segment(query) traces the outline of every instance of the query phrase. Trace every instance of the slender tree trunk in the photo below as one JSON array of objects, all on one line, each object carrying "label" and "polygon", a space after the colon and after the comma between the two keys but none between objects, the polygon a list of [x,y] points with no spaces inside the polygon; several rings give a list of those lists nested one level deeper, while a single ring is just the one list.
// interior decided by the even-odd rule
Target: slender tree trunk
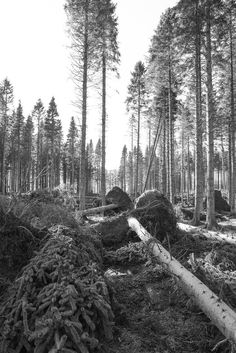
[{"label": "slender tree trunk", "polygon": [[137,148],[136,165],[136,172],[135,189],[135,196],[136,198],[138,194],[139,178],[139,166],[140,142],[140,126],[141,110],[141,106],[140,97],[141,93],[140,92],[140,85],[139,83],[138,90],[138,120],[137,137]]},{"label": "slender tree trunk", "polygon": [[79,186],[80,194],[80,210],[86,209],[85,208],[86,185],[86,132],[87,110],[87,91],[88,69],[88,0],[86,0],[85,19],[85,24],[83,44],[83,51],[84,49],[83,58],[83,73],[82,96],[82,114],[81,149],[80,172],[80,188]]},{"label": "slender tree trunk", "polygon": [[166,120],[164,115],[163,128],[163,135],[161,148],[162,150],[162,159],[161,174],[161,178],[162,192],[165,196],[167,192],[167,185],[166,160]]},{"label": "slender tree trunk", "polygon": [[169,52],[169,80],[168,95],[169,115],[169,198],[171,203],[174,204],[174,192],[175,194],[174,187],[175,183],[174,176],[174,147],[173,126],[173,114],[172,93],[172,77],[171,60],[171,56]]},{"label": "slender tree trunk", "polygon": [[207,147],[207,225],[208,229],[212,229],[216,225],[215,212],[214,187],[214,126],[213,122],[214,116],[213,87],[212,80],[212,61],[211,54],[212,50],[211,39],[211,7],[210,0],[208,0],[206,6],[206,15],[207,19],[206,30],[206,59],[207,81],[207,107],[206,111]]},{"label": "slender tree trunk", "polygon": [[225,189],[225,173],[224,158],[224,150],[223,135],[221,135],[221,189]]},{"label": "slender tree trunk", "polygon": [[235,85],[236,85],[234,76],[236,68],[236,62],[235,58],[236,52],[236,40],[233,36],[233,28],[232,14],[230,10],[230,66],[230,72],[231,78],[230,76],[231,86],[231,122],[230,126],[231,144],[231,149],[229,150],[229,154],[231,150],[231,166],[232,164],[230,183],[231,181],[230,192],[230,199],[231,213],[235,215],[236,213],[236,159],[235,146],[236,148],[235,137],[235,124],[236,126],[235,117],[235,93],[236,89]]},{"label": "slender tree trunk", "polygon": [[203,168],[202,158],[203,160],[202,143],[202,113],[201,90],[201,40],[200,23],[199,4],[199,0],[196,0],[196,11],[195,9],[196,17],[196,25],[195,48],[195,64],[196,86],[195,90],[196,98],[196,108],[195,131],[195,144],[196,148],[195,157],[195,206],[193,218],[192,223],[197,226],[200,222],[200,213],[202,208],[203,196],[203,187],[204,183]]},{"label": "slender tree trunk", "polygon": [[181,147],[182,151],[181,156],[181,180],[180,184],[181,200],[182,204],[184,200],[184,181],[185,177],[184,172],[184,158],[185,160],[184,151],[185,151],[184,144],[184,128],[182,124],[181,139]]},{"label": "slender tree trunk", "polygon": [[187,203],[189,203],[189,196],[191,188],[191,182],[190,165],[190,150],[189,141],[189,137],[188,135],[187,142]]},{"label": "slender tree trunk", "polygon": [[106,201],[105,197],[106,193],[106,167],[105,169],[106,161],[106,60],[105,53],[103,53],[102,64],[102,156],[101,177],[101,190],[102,206],[106,205]]}]

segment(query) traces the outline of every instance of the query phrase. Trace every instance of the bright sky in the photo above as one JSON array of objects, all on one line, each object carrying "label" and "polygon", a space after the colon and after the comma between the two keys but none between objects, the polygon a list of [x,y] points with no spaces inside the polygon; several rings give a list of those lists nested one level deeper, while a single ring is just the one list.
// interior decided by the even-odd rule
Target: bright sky
[{"label": "bright sky", "polygon": [[[0,52],[0,81],[8,77],[14,88],[15,106],[21,99],[25,117],[30,114],[36,102],[40,97],[47,109],[51,96],[55,96],[60,117],[62,121],[65,134],[67,134],[68,125],[72,114],[78,119],[79,115],[72,103],[74,99],[73,83],[70,78],[70,64],[66,26],[66,18],[63,7],[64,0],[0,0]],[[120,79],[116,79],[109,82],[107,145],[107,169],[118,168],[124,143],[128,144],[128,118],[124,104],[131,73],[137,61],[145,59],[150,43],[151,38],[158,24],[160,16],[166,8],[174,6],[178,0],[117,0],[117,14],[119,21],[119,40],[121,56]],[[98,112],[94,111],[90,115],[88,122],[88,139],[92,138],[95,145],[101,130]]]}]

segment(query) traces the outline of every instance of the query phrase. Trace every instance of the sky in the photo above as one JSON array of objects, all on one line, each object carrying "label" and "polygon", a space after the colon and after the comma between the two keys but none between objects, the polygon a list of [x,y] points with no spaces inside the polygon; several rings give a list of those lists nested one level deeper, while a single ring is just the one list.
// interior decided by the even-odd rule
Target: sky
[{"label": "sky", "polygon": [[[55,97],[64,132],[66,136],[71,116],[74,116],[78,124],[81,115],[72,103],[75,99],[73,82],[71,78],[69,41],[67,33],[66,16],[63,8],[64,0],[0,0],[0,82],[7,76],[14,88],[15,106],[21,101],[25,118],[30,114],[37,100],[41,98],[46,109],[52,96]],[[119,67],[120,79],[111,78],[108,83],[108,94],[107,111],[108,115],[107,128],[107,169],[118,168],[122,150],[125,143],[129,150],[128,126],[128,116],[126,112],[125,101],[127,93],[127,89],[136,61],[145,61],[154,31],[157,27],[161,15],[167,8],[175,5],[178,0],[116,0],[119,29],[118,39],[121,56],[121,63]],[[92,138],[95,145],[101,134],[100,113],[91,104],[88,122],[87,141]]]}]

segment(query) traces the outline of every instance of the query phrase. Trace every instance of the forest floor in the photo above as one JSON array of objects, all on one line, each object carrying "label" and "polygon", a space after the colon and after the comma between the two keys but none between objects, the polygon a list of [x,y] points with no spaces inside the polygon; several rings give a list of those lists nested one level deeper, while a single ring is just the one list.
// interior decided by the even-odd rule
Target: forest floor
[{"label": "forest floor", "polygon": [[[119,311],[115,313],[114,334],[113,340],[103,345],[100,352],[115,353],[186,353],[196,352],[200,353],[215,352],[234,353],[236,349],[218,330],[205,315],[183,291],[174,277],[169,274],[167,269],[157,262],[141,242],[123,244],[115,248],[104,248],[104,274],[113,289],[114,295],[119,304]],[[214,232],[206,230],[203,222],[200,227],[193,227],[186,221],[178,223],[177,238],[169,250],[174,257],[199,278],[232,308],[236,309],[236,220],[226,216],[225,221],[220,221],[218,230]],[[63,223],[68,226],[73,226],[73,219],[55,205],[49,207],[57,209],[53,217],[49,219],[49,215],[44,206],[37,205],[37,221],[41,227],[47,227],[52,223]],[[0,306],[7,288],[18,274],[20,269],[2,261],[0,265]],[[32,218],[31,224],[37,224],[34,216],[32,207],[25,210],[25,220]],[[19,214],[20,206],[15,212]],[[40,219],[43,211],[45,216]]]}]

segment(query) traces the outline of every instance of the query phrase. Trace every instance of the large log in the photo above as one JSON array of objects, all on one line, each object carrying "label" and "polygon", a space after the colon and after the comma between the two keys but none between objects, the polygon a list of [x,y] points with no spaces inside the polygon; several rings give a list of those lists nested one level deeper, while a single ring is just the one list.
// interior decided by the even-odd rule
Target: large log
[{"label": "large log", "polygon": [[81,217],[86,215],[90,215],[100,213],[106,212],[112,210],[116,210],[116,212],[121,212],[133,209],[133,204],[127,193],[125,192],[120,188],[116,186],[117,187],[113,187],[107,194],[106,197],[106,201],[107,205],[91,208],[85,210],[79,211],[76,214],[77,218],[79,216]]},{"label": "large log", "polygon": [[104,206],[92,208],[80,211],[79,210],[76,214],[76,217],[81,216],[96,214],[104,212],[110,210],[116,209],[120,206],[117,204],[109,204]]},{"label": "large log", "polygon": [[140,239],[149,245],[152,249],[153,253],[159,260],[159,261],[167,266],[168,270],[179,282],[186,294],[194,299],[196,303],[222,333],[226,338],[230,340],[236,345],[236,313],[226,304],[202,282],[177,261],[159,242],[157,242],[135,218],[132,217],[128,219],[128,223],[131,229],[136,232]]}]

